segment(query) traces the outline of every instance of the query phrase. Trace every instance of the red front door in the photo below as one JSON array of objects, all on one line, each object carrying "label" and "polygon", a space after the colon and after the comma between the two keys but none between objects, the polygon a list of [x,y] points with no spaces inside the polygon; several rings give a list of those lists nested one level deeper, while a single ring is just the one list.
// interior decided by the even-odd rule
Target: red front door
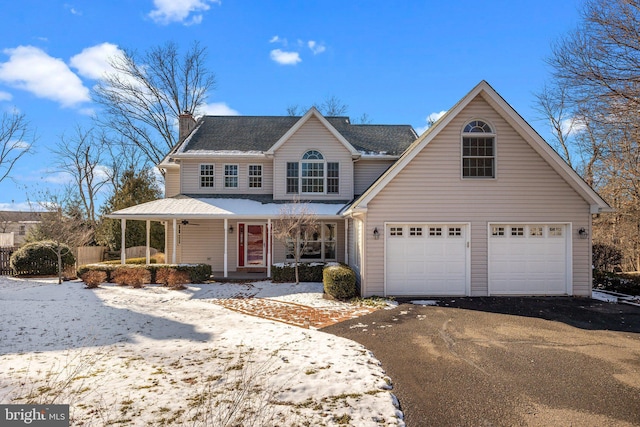
[{"label": "red front door", "polygon": [[238,267],[264,267],[266,264],[266,256],[268,249],[268,232],[265,224],[252,224],[238,223]]}]

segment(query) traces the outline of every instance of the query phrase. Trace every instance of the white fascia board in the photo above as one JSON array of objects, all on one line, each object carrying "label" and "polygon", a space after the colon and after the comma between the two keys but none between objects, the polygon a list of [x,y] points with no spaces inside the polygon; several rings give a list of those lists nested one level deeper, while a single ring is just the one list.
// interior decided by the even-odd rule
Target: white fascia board
[{"label": "white fascia board", "polygon": [[311,107],[304,116],[302,116],[269,150],[265,151],[268,156],[272,155],[296,132],[313,116],[317,118],[330,132],[351,154],[353,158],[358,158],[361,154],[333,127],[315,107]]},{"label": "white fascia board", "polygon": [[267,157],[265,153],[260,151],[223,150],[219,151],[207,150],[201,150],[199,151],[191,151],[187,153],[178,154],[172,155],[172,158],[177,159],[193,159],[216,158],[258,158],[263,159]]}]

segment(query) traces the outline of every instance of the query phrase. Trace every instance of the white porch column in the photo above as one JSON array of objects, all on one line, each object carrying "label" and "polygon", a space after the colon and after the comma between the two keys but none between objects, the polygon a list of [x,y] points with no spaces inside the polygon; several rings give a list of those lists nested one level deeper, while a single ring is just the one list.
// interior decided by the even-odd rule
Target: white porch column
[{"label": "white porch column", "polygon": [[223,263],[224,261],[223,272],[223,277],[227,279],[228,273],[228,220],[226,217],[224,220],[224,228],[223,232],[224,236],[224,256]]},{"label": "white porch column", "polygon": [[150,220],[147,220],[146,223],[146,264],[149,265],[150,263]]},{"label": "white porch column", "polygon": [[348,218],[345,218],[344,223],[345,223],[344,230],[345,228],[344,234],[345,232],[344,240],[345,244],[344,251],[345,251],[344,256],[345,261],[344,261],[346,265],[349,265],[348,244],[348,237],[349,227]]},{"label": "white porch column", "polygon": [[172,260],[172,264],[176,264],[177,238],[177,219],[173,217],[172,224],[173,231]]},{"label": "white porch column", "polygon": [[124,219],[121,219],[121,264],[125,264],[126,262],[126,251],[125,253],[126,245],[126,219],[122,218]]},{"label": "white porch column", "polygon": [[272,225],[270,217],[268,220],[267,229],[268,236],[267,241],[267,277],[271,277],[272,252]]}]

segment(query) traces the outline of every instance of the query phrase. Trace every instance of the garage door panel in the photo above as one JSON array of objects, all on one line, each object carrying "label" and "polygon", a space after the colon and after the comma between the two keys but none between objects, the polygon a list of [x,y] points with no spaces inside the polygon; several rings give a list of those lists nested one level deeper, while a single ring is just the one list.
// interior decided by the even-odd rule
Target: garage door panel
[{"label": "garage door panel", "polygon": [[409,295],[413,296],[424,295],[465,295],[467,287],[467,268],[466,227],[459,225],[454,225],[454,230],[450,232],[450,226],[443,224],[387,224],[385,236],[386,259],[385,274],[386,295]]},{"label": "garage door panel", "polygon": [[508,225],[490,226],[489,243],[489,290],[492,295],[531,295],[535,294],[546,295],[567,294],[567,259],[569,255],[567,249],[567,225],[545,224]]}]

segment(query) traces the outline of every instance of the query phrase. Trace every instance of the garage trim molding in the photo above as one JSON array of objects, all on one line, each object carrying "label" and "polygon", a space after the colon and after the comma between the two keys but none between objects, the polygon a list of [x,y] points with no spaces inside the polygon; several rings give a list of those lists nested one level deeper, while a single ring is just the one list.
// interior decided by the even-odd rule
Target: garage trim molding
[{"label": "garage trim molding", "polygon": [[[492,256],[491,249],[492,227],[504,225],[506,226],[515,225],[529,225],[552,226],[557,225],[565,227],[565,235],[563,236],[565,243],[565,295],[573,295],[573,247],[572,243],[573,239],[573,227],[571,222],[557,221],[529,221],[525,222],[511,221],[495,221],[488,223],[487,230],[487,273],[488,295],[495,295],[492,291],[491,274],[492,262],[491,264]],[[558,295],[551,293],[550,295]]]},{"label": "garage trim molding", "polygon": [[398,225],[445,225],[464,226],[466,230],[465,239],[465,296],[471,296],[471,222],[442,221],[430,220],[428,221],[384,221],[384,228],[383,251],[383,268],[384,290],[384,295],[388,296],[387,277],[387,243],[389,226]]}]

